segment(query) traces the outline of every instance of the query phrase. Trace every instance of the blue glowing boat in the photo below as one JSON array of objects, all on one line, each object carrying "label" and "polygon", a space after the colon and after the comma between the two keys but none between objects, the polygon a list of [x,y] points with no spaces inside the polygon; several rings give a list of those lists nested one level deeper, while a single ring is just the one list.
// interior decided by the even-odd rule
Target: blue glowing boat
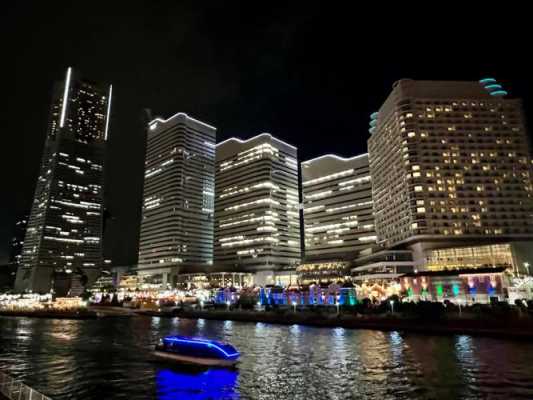
[{"label": "blue glowing boat", "polygon": [[236,364],[240,356],[239,352],[232,346],[226,343],[205,339],[180,336],[168,336],[160,340],[156,348],[154,353],[157,357],[171,361],[201,365],[206,366],[232,366]]}]

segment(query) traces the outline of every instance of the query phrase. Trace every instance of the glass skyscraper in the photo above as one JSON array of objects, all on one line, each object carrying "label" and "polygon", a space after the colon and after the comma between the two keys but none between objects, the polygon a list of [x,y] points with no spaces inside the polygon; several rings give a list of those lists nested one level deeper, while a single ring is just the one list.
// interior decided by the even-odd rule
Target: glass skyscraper
[{"label": "glass skyscraper", "polygon": [[53,92],[44,151],[22,253],[22,265],[18,268],[15,291],[49,292],[53,288],[67,293],[74,279],[88,284],[97,278],[102,262],[102,246],[104,175],[104,159],[111,107],[112,87],[82,79],[71,67],[67,69],[65,80],[55,84]]}]

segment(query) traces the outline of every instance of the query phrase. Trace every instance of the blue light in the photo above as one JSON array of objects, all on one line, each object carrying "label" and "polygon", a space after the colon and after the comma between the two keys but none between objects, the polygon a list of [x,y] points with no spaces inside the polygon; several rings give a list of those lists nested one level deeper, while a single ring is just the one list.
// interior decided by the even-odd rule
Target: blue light
[{"label": "blue light", "polygon": [[370,122],[370,126],[373,127],[375,127],[377,124],[377,120],[371,120]]},{"label": "blue light", "polygon": [[499,84],[491,84],[486,86],[485,85],[485,89],[490,90],[502,89],[502,86]]},{"label": "blue light", "polygon": [[[240,356],[239,352],[238,352],[231,346],[227,344],[222,344],[218,342],[204,339],[196,338],[188,338],[177,336],[170,336],[163,339],[164,342],[174,342],[190,344],[202,345],[206,347],[210,347],[214,348],[222,354],[223,354],[225,358],[236,358]],[[223,346],[229,349],[232,349],[233,353],[229,353],[224,350],[221,346]]]},{"label": "blue light", "polygon": [[509,93],[507,91],[503,90],[497,90],[489,93],[491,94],[489,95],[494,96],[505,96]]},{"label": "blue light", "polygon": [[496,80],[493,78],[484,78],[486,79],[482,79],[478,82],[481,84],[485,84],[496,83]]},{"label": "blue light", "polygon": [[377,119],[379,114],[378,112],[375,112],[371,114],[370,117],[372,120]]},{"label": "blue light", "polygon": [[156,377],[156,382],[157,398],[160,400],[183,399],[199,400],[218,399],[239,399],[240,397],[237,388],[238,370],[216,369],[200,370],[188,368],[157,370]]},{"label": "blue light", "polygon": [[452,291],[454,295],[454,296],[458,296],[460,293],[460,288],[458,284],[453,284],[452,287]]}]

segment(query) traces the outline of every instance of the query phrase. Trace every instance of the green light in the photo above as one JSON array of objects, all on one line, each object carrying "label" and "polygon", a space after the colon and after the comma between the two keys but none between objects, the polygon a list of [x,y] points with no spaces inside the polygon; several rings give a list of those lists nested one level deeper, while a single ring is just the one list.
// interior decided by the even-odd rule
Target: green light
[{"label": "green light", "polygon": [[443,288],[441,284],[439,284],[436,286],[437,294],[438,296],[442,296],[443,294]]}]

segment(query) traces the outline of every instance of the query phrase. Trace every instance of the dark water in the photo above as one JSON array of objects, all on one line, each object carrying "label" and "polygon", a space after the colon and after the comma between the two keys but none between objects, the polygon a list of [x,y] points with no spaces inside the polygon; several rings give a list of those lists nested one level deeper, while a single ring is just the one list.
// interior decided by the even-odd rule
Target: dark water
[{"label": "dark water", "polygon": [[[533,343],[461,336],[431,336],[363,330],[332,329],[247,323],[139,317],[124,319],[73,321],[0,317],[0,369],[4,369],[55,399],[343,399],[533,399]],[[214,369],[206,370],[190,370],[157,363],[150,355],[158,337],[168,334],[197,335],[226,340],[234,344],[242,352],[242,360],[237,370]]]}]

